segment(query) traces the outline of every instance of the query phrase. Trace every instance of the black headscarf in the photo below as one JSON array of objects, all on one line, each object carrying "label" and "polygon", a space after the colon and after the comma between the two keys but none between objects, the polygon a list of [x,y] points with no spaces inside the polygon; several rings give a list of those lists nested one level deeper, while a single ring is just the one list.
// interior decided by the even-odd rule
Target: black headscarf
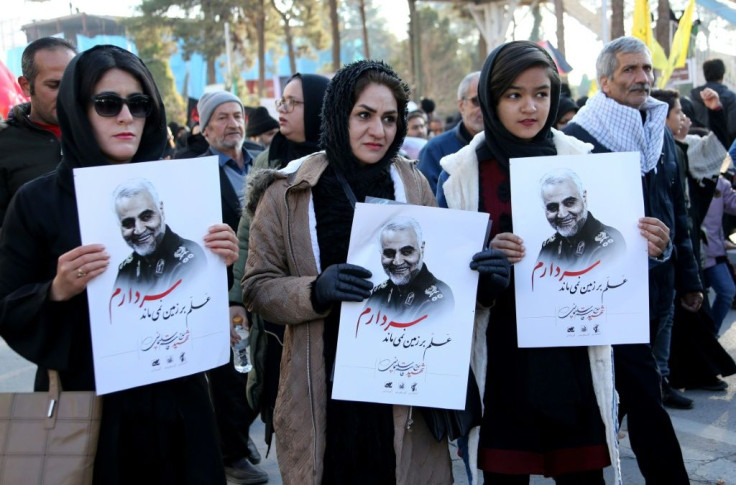
[{"label": "black headscarf", "polygon": [[[538,65],[556,70],[555,63],[546,51],[531,41],[515,41],[500,45],[491,52],[483,65],[478,87],[478,95],[480,100],[485,134],[485,143],[477,149],[479,161],[492,158],[507,167],[509,158],[517,158],[556,155],[556,149],[553,143],[551,129],[556,118],[560,95],[560,79],[551,79],[550,110],[544,126],[536,136],[530,141],[522,140],[510,133],[503,125],[497,115],[496,109],[499,101],[491,90],[492,75],[497,59],[501,53],[511,46],[515,51],[514,56],[506,61],[515,63],[513,69],[518,75],[528,68]],[[541,51],[548,60],[548,64],[540,64],[539,60],[530,58],[527,54],[535,51]]]},{"label": "black headscarf", "polygon": [[154,99],[154,110],[146,120],[139,147],[131,162],[160,160],[167,141],[166,118],[163,103],[150,72],[142,61],[135,55],[123,49],[110,45],[100,45],[81,53],[71,60],[64,73],[57,98],[57,113],[62,134],[61,141],[63,157],[59,169],[59,174],[64,184],[74,183],[71,174],[72,168],[106,165],[108,161],[96,141],[87,113],[90,100],[81,92],[83,81],[87,80],[86,76],[96,76],[96,83],[109,70],[113,68],[120,69],[132,75],[140,82],[144,92]]},{"label": "black headscarf", "polygon": [[[407,129],[407,105],[409,94],[408,87],[389,66],[379,61],[364,60],[347,65],[338,71],[329,84],[323,105],[321,145],[325,149],[329,165],[312,191],[313,195],[321,268],[346,261],[354,211],[337,174],[341,173],[347,181],[357,201],[363,202],[367,196],[394,199],[394,186],[389,172],[391,163],[403,142]],[[393,448],[393,409],[391,405],[335,400],[327,401],[323,483],[354,483],[358,470],[361,483],[395,483],[394,471],[396,460]],[[395,138],[382,159],[374,164],[362,165],[353,154],[350,144],[349,117],[356,102],[355,89],[357,82],[366,71],[376,71],[386,74],[398,83],[403,92],[402,100],[397,99],[398,120]],[[328,375],[334,364],[340,315],[339,306],[335,306],[325,319],[323,338],[323,354]],[[327,379],[328,396],[332,388],[332,381]]]},{"label": "black headscarf", "polygon": [[[360,60],[347,65],[340,69],[332,79],[327,89],[321,115],[322,123],[321,146],[326,152],[329,163],[343,172],[347,180],[351,182],[361,179],[370,179],[387,168],[400,149],[407,132],[407,107],[409,96],[409,88],[388,65],[381,61],[367,60]],[[397,100],[398,119],[396,135],[384,156],[378,163],[364,166],[354,156],[350,145],[349,124],[349,116],[356,102],[355,87],[358,80],[365,72],[372,70],[382,72],[398,80],[406,95],[403,100]]]},{"label": "black headscarf", "polygon": [[288,80],[287,84],[296,78],[301,79],[304,102],[304,119],[305,141],[300,143],[291,141],[279,132],[274,137],[269,148],[269,160],[281,160],[281,169],[291,161],[318,151],[320,147],[320,115],[325,94],[330,80],[324,76],[313,74],[304,74],[296,73]]}]

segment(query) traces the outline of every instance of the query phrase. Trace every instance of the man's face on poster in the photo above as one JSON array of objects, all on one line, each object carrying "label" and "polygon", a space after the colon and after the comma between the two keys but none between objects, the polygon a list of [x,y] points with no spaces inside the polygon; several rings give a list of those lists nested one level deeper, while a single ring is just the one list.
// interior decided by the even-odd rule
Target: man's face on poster
[{"label": "man's face on poster", "polygon": [[417,236],[413,230],[409,229],[403,229],[399,230],[387,230],[382,233],[381,238],[381,257],[383,268],[393,283],[397,285],[405,285],[411,282],[422,269],[423,259],[424,243],[422,242],[420,246]]},{"label": "man's face on poster", "polygon": [[562,236],[567,237],[574,236],[584,224],[588,216],[585,190],[581,195],[579,188],[571,179],[567,179],[559,183],[551,184],[547,184],[542,187],[542,197],[544,205],[546,218],[552,227]]},{"label": "man's face on poster", "polygon": [[143,191],[130,197],[126,197],[116,200],[116,210],[119,218],[122,236],[129,246],[139,255],[146,256],[154,252],[164,235],[165,227],[163,213],[163,204],[157,207],[150,193]]}]

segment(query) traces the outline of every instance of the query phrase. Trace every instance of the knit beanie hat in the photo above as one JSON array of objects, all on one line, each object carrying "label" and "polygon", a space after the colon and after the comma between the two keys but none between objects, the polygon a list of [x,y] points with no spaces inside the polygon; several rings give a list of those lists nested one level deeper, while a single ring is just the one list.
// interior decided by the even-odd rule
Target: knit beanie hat
[{"label": "knit beanie hat", "polygon": [[242,102],[237,96],[227,91],[221,91],[207,92],[202,95],[198,102],[197,107],[200,119],[200,125],[203,130],[206,127],[215,109],[222,104],[229,102],[237,102],[243,110],[244,108]]},{"label": "knit beanie hat", "polygon": [[246,131],[246,136],[251,137],[257,136],[275,128],[279,128],[279,124],[277,120],[270,116],[268,110],[264,107],[261,106],[254,109],[249,113]]}]

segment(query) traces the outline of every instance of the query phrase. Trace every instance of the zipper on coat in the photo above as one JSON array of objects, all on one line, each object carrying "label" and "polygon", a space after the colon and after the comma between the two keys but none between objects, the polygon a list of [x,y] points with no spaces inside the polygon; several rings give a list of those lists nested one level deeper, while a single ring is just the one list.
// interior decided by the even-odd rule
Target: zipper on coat
[{"label": "zipper on coat", "polygon": [[[306,364],[307,382],[311,421],[313,434],[313,480],[316,485],[318,477],[316,475],[318,459],[317,454],[317,432],[314,405],[314,401],[311,370],[311,326],[307,321],[307,345]],[[287,231],[290,255],[294,267],[297,268],[297,260],[294,253],[294,246],[291,231],[292,226],[291,221],[291,211],[288,199],[289,194],[291,190],[299,186],[290,186],[284,193],[284,203],[286,208],[287,222]]]}]

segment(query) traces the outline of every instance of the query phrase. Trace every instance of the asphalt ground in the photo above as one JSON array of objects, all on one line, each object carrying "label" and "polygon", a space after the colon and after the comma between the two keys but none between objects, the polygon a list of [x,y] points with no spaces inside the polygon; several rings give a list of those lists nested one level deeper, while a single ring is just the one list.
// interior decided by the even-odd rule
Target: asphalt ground
[{"label": "asphalt ground", "polygon": [[[733,402],[736,391],[736,375],[725,378],[729,385],[728,390],[721,392],[715,392],[698,390],[684,391],[685,395],[696,401],[692,410],[669,410],[682,450],[692,484],[736,485],[736,407]],[[36,367],[13,352],[4,341],[0,340],[0,391],[31,391]],[[269,484],[282,484],[274,445],[267,458],[263,424],[258,418],[251,428],[251,435],[264,458],[260,466],[269,474]],[[639,472],[626,435],[620,441],[623,484],[644,485],[644,480]],[[724,324],[724,328],[729,328],[721,335],[720,342],[732,357],[736,358],[736,311],[731,310]],[[463,465],[453,444],[449,444],[452,458],[456,485],[468,484]],[[554,480],[541,477],[532,477],[531,485],[553,484]],[[613,475],[609,467],[605,474],[607,484],[613,484]],[[626,433],[626,420],[622,424],[622,432]]]}]

